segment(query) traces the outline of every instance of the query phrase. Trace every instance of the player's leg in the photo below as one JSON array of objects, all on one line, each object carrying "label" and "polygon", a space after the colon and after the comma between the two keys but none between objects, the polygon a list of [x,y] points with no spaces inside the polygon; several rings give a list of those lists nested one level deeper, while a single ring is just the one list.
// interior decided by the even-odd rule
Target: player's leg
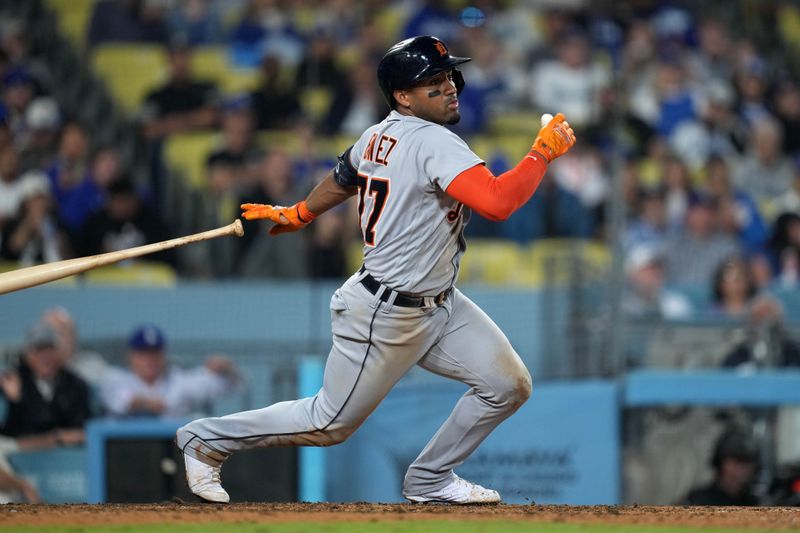
[{"label": "player's leg", "polygon": [[389,307],[382,303],[373,307],[374,297],[361,286],[347,282],[331,300],[333,345],[327,360],[321,390],[313,397],[278,403],[265,408],[219,417],[196,420],[177,430],[177,443],[186,456],[217,469],[228,456],[237,451],[258,447],[297,445],[331,445],[345,440],[375,408],[396,382],[429,350],[448,318],[443,308],[423,309]]},{"label": "player's leg", "polygon": [[456,290],[453,295],[451,320],[447,324],[445,333],[420,362],[420,366],[432,372],[464,382],[471,387],[460,399],[449,417],[407,471],[404,484],[404,495],[413,500],[415,496],[431,495],[446,489],[459,479],[453,475],[453,469],[460,465],[499,424],[517,410],[531,394],[531,379],[530,374],[502,331],[477,305]]}]

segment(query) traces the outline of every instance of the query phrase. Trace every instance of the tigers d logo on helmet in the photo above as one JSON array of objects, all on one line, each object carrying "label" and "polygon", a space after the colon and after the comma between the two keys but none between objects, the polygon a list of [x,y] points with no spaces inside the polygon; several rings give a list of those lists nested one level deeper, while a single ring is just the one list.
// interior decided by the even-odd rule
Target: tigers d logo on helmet
[{"label": "tigers d logo on helmet", "polygon": [[389,106],[394,109],[395,102],[392,94],[394,90],[407,88],[424,79],[445,71],[452,70],[454,81],[459,94],[463,88],[465,81],[456,67],[471,60],[467,57],[451,56],[446,45],[438,39],[432,36],[418,36],[401,41],[390,48],[381,60],[377,69],[377,75],[379,86]]}]

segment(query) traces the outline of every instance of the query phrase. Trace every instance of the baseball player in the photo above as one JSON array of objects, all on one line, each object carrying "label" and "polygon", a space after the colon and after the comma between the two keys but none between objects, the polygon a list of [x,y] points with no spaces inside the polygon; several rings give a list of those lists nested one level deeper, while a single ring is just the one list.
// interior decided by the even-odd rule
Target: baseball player
[{"label": "baseball player", "polygon": [[551,161],[567,152],[575,141],[574,133],[560,113],[542,127],[530,150],[514,169],[495,177],[461,139],[444,126],[459,122],[458,96],[465,84],[457,66],[471,59],[451,55],[443,42],[429,35],[403,40],[388,50],[377,68],[378,83],[392,110],[382,122],[371,127],[339,159],[337,165],[304,200],[290,207],[243,203],[243,218],[272,220],[271,235],[300,230],[323,212],[357,194],[364,253],[363,266],[333,294],[331,301],[333,344],[327,360],[322,388],[315,396],[221,417],[196,420],[178,429],[176,442],[184,454],[188,483],[193,493],[210,502],[229,502],[229,496],[220,482],[220,466],[232,453],[256,447],[301,445],[326,446],[342,442],[363,423],[397,381],[414,365],[467,384],[469,389],[405,474],[403,496],[410,501],[464,504],[500,502],[499,493],[458,477],[454,472],[498,424],[517,410],[531,394],[531,376],[499,327],[454,285],[466,246],[463,231],[472,210],[492,220],[504,220],[532,196]]}]

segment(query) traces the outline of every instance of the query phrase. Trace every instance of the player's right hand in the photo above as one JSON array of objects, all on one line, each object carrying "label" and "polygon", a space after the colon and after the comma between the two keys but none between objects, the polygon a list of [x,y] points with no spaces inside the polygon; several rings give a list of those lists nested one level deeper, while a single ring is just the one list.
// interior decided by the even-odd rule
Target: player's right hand
[{"label": "player's right hand", "polygon": [[559,113],[540,129],[531,149],[539,154],[546,159],[548,163],[566,153],[576,142],[575,134],[562,113]]},{"label": "player's right hand", "polygon": [[242,217],[248,220],[268,219],[277,224],[268,231],[272,235],[277,235],[281,233],[297,231],[305,226],[315,218],[316,214],[313,213],[307,208],[305,200],[288,207],[278,206],[274,206],[267,204],[255,204],[251,203],[241,204],[242,213]]}]

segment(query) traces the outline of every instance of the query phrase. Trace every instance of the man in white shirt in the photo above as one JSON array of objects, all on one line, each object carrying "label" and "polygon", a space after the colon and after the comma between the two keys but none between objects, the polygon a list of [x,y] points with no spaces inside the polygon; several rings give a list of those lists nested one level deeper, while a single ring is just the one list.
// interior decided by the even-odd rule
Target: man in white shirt
[{"label": "man in white shirt", "polygon": [[220,356],[212,356],[207,359],[205,365],[191,369],[182,369],[168,365],[165,349],[166,339],[161,329],[152,324],[145,324],[135,329],[129,339],[129,370],[115,370],[101,387],[101,400],[107,413],[114,416],[147,416],[184,417],[205,411],[208,404],[235,388],[239,382],[231,360]]}]

